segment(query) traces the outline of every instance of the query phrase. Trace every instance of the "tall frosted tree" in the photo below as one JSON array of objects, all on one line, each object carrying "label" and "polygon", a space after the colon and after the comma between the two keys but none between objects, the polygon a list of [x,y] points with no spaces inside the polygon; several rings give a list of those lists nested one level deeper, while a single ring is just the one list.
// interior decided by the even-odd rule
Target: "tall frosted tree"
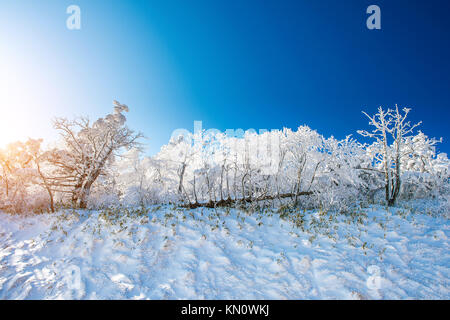
[{"label": "tall frosted tree", "polygon": [[411,109],[407,108],[403,108],[403,114],[396,104],[395,109],[384,110],[379,106],[378,113],[371,117],[367,113],[363,112],[370,120],[369,125],[375,128],[371,131],[359,130],[358,133],[365,137],[373,138],[375,141],[371,148],[375,161],[381,164],[381,170],[384,175],[385,185],[385,196],[388,206],[394,206],[401,189],[402,162],[406,155],[404,146],[405,142],[413,135],[415,128],[421,124],[421,122],[411,125],[410,121],[407,121],[407,117]]},{"label": "tall frosted tree", "polygon": [[88,118],[82,118],[74,120],[69,120],[65,118],[57,118],[54,122],[54,126],[60,133],[64,144],[64,148],[59,150],[53,150],[50,160],[52,164],[58,167],[58,176],[53,179],[53,183],[59,186],[71,194],[72,203],[78,207],[83,208],[87,208],[87,202],[92,186],[99,176],[105,173],[105,169],[124,148],[128,149],[139,146],[138,138],[144,137],[140,133],[136,133],[125,125],[126,119],[123,113],[129,111],[128,107],[114,100],[113,104],[114,108],[112,113],[91,123]]}]

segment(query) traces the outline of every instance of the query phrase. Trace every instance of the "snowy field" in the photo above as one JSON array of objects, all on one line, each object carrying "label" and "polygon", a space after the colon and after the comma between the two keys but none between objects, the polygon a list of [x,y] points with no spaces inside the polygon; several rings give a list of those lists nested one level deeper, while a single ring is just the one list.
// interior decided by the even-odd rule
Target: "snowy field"
[{"label": "snowy field", "polygon": [[262,212],[249,214],[243,211],[220,209],[183,210],[167,207],[150,207],[149,212],[61,212],[54,215],[14,216],[0,213],[0,299],[450,299],[450,261],[448,237],[450,233],[448,219],[424,214],[411,214],[403,209],[391,209],[388,213],[383,207],[374,207],[347,215],[337,216],[321,212],[280,213]]}]

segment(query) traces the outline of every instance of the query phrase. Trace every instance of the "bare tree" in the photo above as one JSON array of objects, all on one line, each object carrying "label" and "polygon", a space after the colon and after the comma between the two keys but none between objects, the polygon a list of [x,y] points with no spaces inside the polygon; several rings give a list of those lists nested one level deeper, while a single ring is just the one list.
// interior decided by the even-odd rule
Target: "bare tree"
[{"label": "bare tree", "polygon": [[363,130],[357,132],[363,136],[375,139],[374,150],[375,156],[375,160],[382,164],[382,171],[384,175],[385,185],[385,196],[388,206],[394,206],[400,192],[401,184],[401,172],[403,153],[403,145],[405,141],[413,132],[415,128],[421,124],[421,122],[413,125],[408,121],[406,121],[408,115],[411,109],[403,108],[403,115],[399,110],[397,104],[394,110],[390,109],[385,111],[379,106],[378,113],[371,117],[367,113],[363,112],[370,120],[369,124],[375,128],[370,132]]},{"label": "bare tree", "polygon": [[0,193],[0,208],[10,210],[17,212],[26,206],[25,196],[27,187],[32,181],[31,159],[27,154],[23,152],[23,143],[18,141],[19,142],[10,143],[4,150],[0,150],[0,166],[2,170],[0,177],[0,181],[3,187]]},{"label": "bare tree", "polygon": [[42,167],[44,163],[48,160],[47,155],[48,157],[48,152],[43,152],[41,148],[42,139],[29,139],[23,146],[24,151],[29,157],[35,166],[36,168],[37,174],[41,182],[40,184],[44,187],[47,192],[49,196],[49,201],[51,212],[53,213],[55,212],[54,201],[54,192],[51,186],[50,178],[45,174]]},{"label": "bare tree", "polygon": [[59,118],[54,121],[54,127],[59,130],[65,146],[65,150],[54,150],[50,159],[51,163],[59,168],[59,175],[52,180],[54,185],[58,186],[71,193],[71,199],[74,205],[81,208],[86,208],[88,199],[92,185],[100,175],[104,173],[105,168],[123,148],[139,147],[137,140],[144,136],[140,133],[136,133],[128,128],[125,124],[127,118],[122,114],[129,111],[128,107],[114,100],[114,110],[112,114],[108,114],[105,118],[101,118],[92,123],[86,118],[82,118],[70,121],[64,118]]}]

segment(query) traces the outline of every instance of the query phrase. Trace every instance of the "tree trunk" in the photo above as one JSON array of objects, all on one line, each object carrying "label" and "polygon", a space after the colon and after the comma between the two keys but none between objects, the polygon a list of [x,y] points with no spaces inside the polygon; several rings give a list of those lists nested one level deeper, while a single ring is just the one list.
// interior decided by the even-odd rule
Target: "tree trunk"
[{"label": "tree trunk", "polygon": [[186,167],[186,165],[187,164],[183,163],[181,168],[180,171],[179,176],[180,180],[179,181],[179,185],[178,190],[179,194],[181,194],[183,189],[183,183],[184,175]]},{"label": "tree trunk", "polygon": [[53,193],[47,181],[47,180],[41,171],[38,162],[36,162],[38,172],[42,180],[47,191],[49,195],[50,200],[50,204],[51,212],[54,213],[55,211],[54,204],[54,200]]}]

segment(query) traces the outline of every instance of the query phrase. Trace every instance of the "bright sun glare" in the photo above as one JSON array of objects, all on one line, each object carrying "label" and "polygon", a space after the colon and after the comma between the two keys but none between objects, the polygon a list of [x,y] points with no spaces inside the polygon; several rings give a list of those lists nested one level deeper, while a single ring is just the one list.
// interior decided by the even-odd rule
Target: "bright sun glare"
[{"label": "bright sun glare", "polygon": [[39,101],[36,101],[39,91],[40,85],[33,76],[33,71],[23,65],[23,61],[19,61],[4,51],[0,53],[0,149],[10,143],[19,140],[25,140],[36,135],[36,125],[39,120],[35,118],[37,113],[36,107]]},{"label": "bright sun glare", "polygon": [[21,113],[22,109],[21,102],[25,102],[26,98],[18,82],[14,72],[4,63],[2,63],[0,77],[0,95],[1,99],[0,114],[0,147],[3,147],[7,144],[15,140],[22,138],[21,133],[23,130],[23,124],[26,120]]}]

